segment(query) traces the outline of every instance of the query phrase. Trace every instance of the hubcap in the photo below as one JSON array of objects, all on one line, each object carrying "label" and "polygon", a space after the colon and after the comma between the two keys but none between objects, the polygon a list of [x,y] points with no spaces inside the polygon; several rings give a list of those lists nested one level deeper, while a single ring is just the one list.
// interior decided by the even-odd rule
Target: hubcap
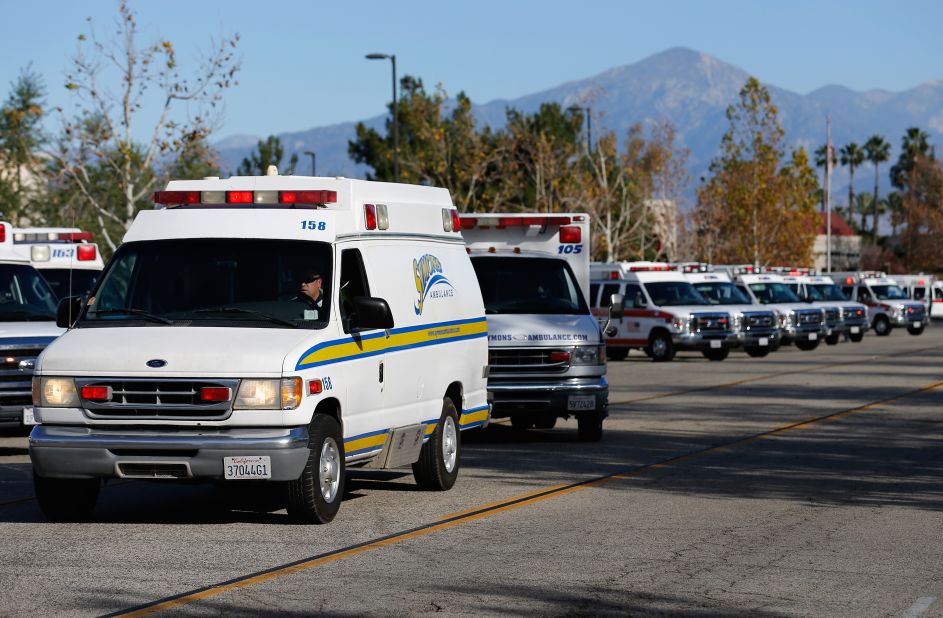
[{"label": "hubcap", "polygon": [[340,483],[340,468],[339,451],[336,443],[333,438],[326,438],[322,446],[319,465],[319,481],[321,493],[325,501],[329,503],[333,501],[337,494]]},{"label": "hubcap", "polygon": [[452,416],[447,416],[442,427],[443,431],[442,438],[442,451],[443,461],[447,472],[453,472],[457,463],[458,445],[458,437],[455,422]]},{"label": "hubcap", "polygon": [[664,338],[659,337],[654,340],[652,344],[652,350],[654,355],[659,356],[663,356],[666,352],[667,348],[667,344]]}]

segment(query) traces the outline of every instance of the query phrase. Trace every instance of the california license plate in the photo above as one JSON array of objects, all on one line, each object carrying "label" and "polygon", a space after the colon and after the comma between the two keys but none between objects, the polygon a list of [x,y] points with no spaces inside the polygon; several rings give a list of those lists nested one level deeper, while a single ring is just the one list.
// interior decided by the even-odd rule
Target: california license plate
[{"label": "california license plate", "polygon": [[23,415],[22,419],[23,421],[23,425],[29,426],[38,424],[35,418],[34,412],[32,407],[28,407],[23,409]]},{"label": "california license plate", "polygon": [[223,457],[225,479],[230,480],[257,479],[267,479],[271,478],[271,465],[269,456],[239,456],[235,457]]},{"label": "california license plate", "polygon": [[813,341],[817,340],[818,336],[818,334],[816,333],[811,333],[808,335],[808,339],[809,341]]},{"label": "california license plate", "polygon": [[719,340],[711,340],[710,343],[710,348],[714,349],[723,347],[722,346],[722,342]]},{"label": "california license plate", "polygon": [[860,327],[856,326],[852,326],[850,329],[850,333],[853,334],[858,334],[860,331]]},{"label": "california license plate", "polygon": [[762,347],[764,346],[768,346],[769,344],[769,339],[764,337],[763,338],[759,338],[758,343],[758,345]]},{"label": "california license plate", "polygon": [[596,405],[595,396],[570,396],[568,398],[567,407],[568,411],[581,411],[594,410]]}]

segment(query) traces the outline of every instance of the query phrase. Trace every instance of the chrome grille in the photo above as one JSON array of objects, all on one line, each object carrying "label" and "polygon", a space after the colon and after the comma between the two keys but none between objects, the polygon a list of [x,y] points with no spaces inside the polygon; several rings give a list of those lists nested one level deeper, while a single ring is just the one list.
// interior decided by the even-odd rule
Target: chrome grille
[{"label": "chrome grille", "polygon": [[826,308],[826,322],[834,322],[839,320],[839,310],[836,308]]},{"label": "chrome grille", "polygon": [[[534,371],[562,371],[569,367],[569,350],[558,348],[494,348],[489,350],[489,368],[492,373],[524,373]],[[555,354],[559,355],[566,354],[566,360],[556,360],[551,357]]]},{"label": "chrome grille", "polygon": [[905,314],[908,318],[917,319],[923,319],[925,315],[925,307],[922,305],[908,305],[905,309]]},{"label": "chrome grille", "polygon": [[36,357],[41,353],[43,348],[29,348],[0,350],[0,405],[22,405],[29,406],[32,402],[31,383]]},{"label": "chrome grille", "polygon": [[699,332],[725,332],[730,330],[730,324],[729,315],[722,313],[716,314],[694,314],[694,323],[695,329]]},{"label": "chrome grille", "polygon": [[812,311],[801,311],[797,313],[797,318],[798,324],[802,325],[821,324],[822,320],[822,315],[820,311],[816,310]]},{"label": "chrome grille", "polygon": [[746,322],[746,326],[749,328],[771,328],[774,324],[774,316],[770,313],[762,313],[760,314],[745,314]]},{"label": "chrome grille", "polygon": [[196,380],[182,379],[148,380],[144,379],[117,379],[76,379],[76,385],[80,392],[84,386],[101,386],[110,388],[112,393],[110,401],[97,401],[83,400],[83,405],[90,415],[108,417],[149,418],[202,418],[219,419],[227,417],[231,411],[232,401],[218,402],[203,402],[200,398],[201,389],[205,387],[229,387],[234,396],[238,386],[238,380],[213,379]]}]

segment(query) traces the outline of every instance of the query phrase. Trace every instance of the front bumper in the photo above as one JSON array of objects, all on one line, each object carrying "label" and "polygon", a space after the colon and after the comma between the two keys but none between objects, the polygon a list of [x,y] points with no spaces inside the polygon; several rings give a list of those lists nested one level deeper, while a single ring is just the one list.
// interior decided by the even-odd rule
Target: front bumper
[{"label": "front bumper", "polygon": [[869,323],[864,319],[851,321],[851,320],[844,321],[842,325],[842,332],[846,334],[854,334],[863,333],[869,329]]},{"label": "front bumper", "polygon": [[15,405],[4,405],[0,406],[0,426],[22,425],[24,408],[31,407],[28,405],[19,404]]},{"label": "front bumper", "polygon": [[896,326],[904,327],[915,326],[918,322],[921,326],[925,326],[928,323],[925,315],[912,316],[914,315],[905,315],[907,314],[891,318],[891,323]]},{"label": "front bumper", "polygon": [[186,464],[187,478],[224,479],[223,457],[268,456],[271,460],[271,481],[284,481],[298,479],[309,457],[308,427],[280,428],[245,428],[169,430],[165,428],[141,429],[113,429],[72,426],[38,425],[29,436],[29,453],[35,470],[40,476],[52,478],[84,478],[129,476],[122,473],[119,464]]},{"label": "front bumper", "polygon": [[737,345],[747,348],[775,346],[780,342],[780,329],[770,329],[763,331],[755,329],[750,330],[737,333],[736,338]]},{"label": "front bumper", "polygon": [[786,344],[798,341],[809,341],[820,340],[826,336],[827,330],[824,325],[815,325],[814,327],[808,326],[790,327],[782,334],[782,343]]},{"label": "front bumper", "polygon": [[560,416],[593,413],[604,417],[608,415],[608,403],[609,385],[605,376],[551,380],[538,380],[528,381],[511,379],[498,381],[488,380],[488,395],[493,404],[492,417],[498,418],[521,412],[554,414]]},{"label": "front bumper", "polygon": [[672,334],[672,341],[675,347],[680,350],[703,350],[729,348],[734,347],[737,343],[736,336],[729,331],[716,332],[678,333]]}]

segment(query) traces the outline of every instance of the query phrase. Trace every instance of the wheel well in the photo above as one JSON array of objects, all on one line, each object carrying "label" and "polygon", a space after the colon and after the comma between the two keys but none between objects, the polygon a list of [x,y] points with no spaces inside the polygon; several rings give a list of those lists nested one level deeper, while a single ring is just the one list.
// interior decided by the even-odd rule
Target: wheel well
[{"label": "wheel well", "polygon": [[329,398],[319,402],[313,414],[322,414],[333,417],[338,422],[343,432],[343,423],[341,413],[340,402],[334,398]]},{"label": "wheel well", "polygon": [[649,342],[651,343],[654,339],[656,335],[663,334],[670,338],[670,334],[667,329],[661,327],[657,327],[652,329],[649,336]]},{"label": "wheel well", "polygon": [[462,415],[463,405],[463,393],[462,384],[459,382],[452,382],[446,390],[445,397],[451,399],[459,415]]}]

